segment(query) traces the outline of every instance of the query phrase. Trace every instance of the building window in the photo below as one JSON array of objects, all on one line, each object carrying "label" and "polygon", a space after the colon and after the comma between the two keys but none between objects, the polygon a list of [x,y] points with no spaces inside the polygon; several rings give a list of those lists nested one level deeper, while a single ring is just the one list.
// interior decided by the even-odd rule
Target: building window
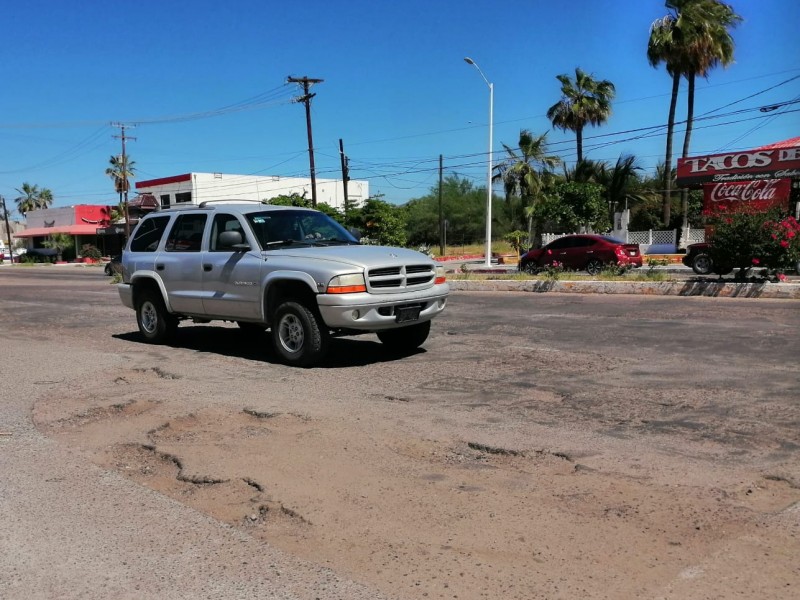
[{"label": "building window", "polygon": [[169,208],[170,206],[170,196],[169,194],[165,194],[160,196],[161,209],[162,208]]},{"label": "building window", "polygon": [[180,193],[175,193],[175,204],[182,203],[192,203],[192,196],[191,192],[184,192]]}]

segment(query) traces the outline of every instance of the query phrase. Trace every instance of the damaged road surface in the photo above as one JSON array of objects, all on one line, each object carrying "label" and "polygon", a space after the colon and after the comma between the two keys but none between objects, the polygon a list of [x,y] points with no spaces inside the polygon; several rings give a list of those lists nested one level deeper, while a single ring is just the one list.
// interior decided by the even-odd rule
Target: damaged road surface
[{"label": "damaged road surface", "polygon": [[[161,528],[176,528],[172,541],[130,533],[124,538],[155,558],[118,573],[99,561],[79,567],[104,573],[100,580],[76,581],[64,597],[109,597],[101,592],[137,577],[140,597],[435,598],[795,598],[800,584],[800,376],[800,332],[795,301],[746,299],[455,293],[422,350],[403,358],[385,352],[375,336],[333,341],[331,356],[320,368],[301,370],[280,365],[266,337],[232,326],[182,325],[173,346],[142,344],[102,274],[76,270],[67,277],[53,269],[0,271],[0,285],[12,309],[0,313],[3,340],[26,355],[16,371],[5,371],[2,381],[28,393],[4,397],[11,435],[0,438],[1,452],[36,460],[29,446],[42,445],[89,475],[23,487],[12,477],[0,495],[1,537],[41,553],[50,517],[40,515],[28,540],[5,517],[10,507],[53,488],[61,496],[44,502],[70,505],[95,478],[113,478],[114,486],[92,489],[99,514],[84,536],[90,540],[107,525],[102,513],[114,507],[118,535],[143,511],[139,492],[167,501],[164,508],[147,507],[147,517]],[[4,553],[0,597],[53,597],[37,592],[70,582],[67,568],[34,575],[24,561]],[[156,564],[187,553],[243,588],[216,593],[187,588],[192,567],[180,563],[166,576]],[[184,520],[190,515],[219,537],[236,543],[188,541]],[[79,543],[49,549],[66,565],[87,554]],[[249,560],[241,557],[243,547],[254,552]]]}]

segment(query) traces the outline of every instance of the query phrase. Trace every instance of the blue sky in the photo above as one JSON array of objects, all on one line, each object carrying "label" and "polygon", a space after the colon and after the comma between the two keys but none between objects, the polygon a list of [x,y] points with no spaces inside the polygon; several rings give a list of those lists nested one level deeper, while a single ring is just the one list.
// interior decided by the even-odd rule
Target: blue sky
[{"label": "blue sky", "polygon": [[[494,85],[495,162],[505,156],[501,144],[516,145],[521,128],[548,134],[552,151],[568,161],[575,159],[574,135],[553,129],[544,114],[560,97],[556,75],[580,68],[616,85],[617,95],[608,124],[585,132],[585,153],[588,158],[613,161],[622,153],[633,153],[648,171],[664,156],[664,131],[624,133],[665,124],[671,83],[664,70],[649,67],[645,54],[649,23],[666,13],[663,0],[574,0],[570,2],[462,0],[307,0],[303,2],[249,1],[143,1],[119,5],[96,1],[29,0],[5,6],[0,64],[0,192],[11,206],[23,181],[53,190],[56,206],[116,203],[113,185],[104,172],[110,156],[121,151],[112,122],[130,123],[128,150],[142,180],[194,171],[307,177],[308,161],[304,106],[290,101],[301,89],[285,82],[288,76],[325,79],[313,88],[312,117],[318,177],[341,177],[337,140],[343,139],[353,179],[368,179],[371,192],[397,204],[428,193],[438,180],[438,156],[443,154],[445,169],[485,186],[489,89],[476,70],[462,60],[470,55]],[[695,116],[714,116],[697,123],[692,144],[692,155],[752,148],[800,134],[800,102],[765,114],[757,107],[800,100],[800,53],[797,49],[798,0],[730,0],[744,21],[734,32],[737,63],[698,82]],[[681,97],[678,119],[686,112]]]}]

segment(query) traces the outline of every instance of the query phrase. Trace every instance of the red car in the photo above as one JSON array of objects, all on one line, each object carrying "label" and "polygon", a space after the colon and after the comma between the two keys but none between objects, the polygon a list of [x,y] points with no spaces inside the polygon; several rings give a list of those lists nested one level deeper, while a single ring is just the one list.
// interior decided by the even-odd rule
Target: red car
[{"label": "red car", "polygon": [[642,259],[638,244],[630,244],[604,235],[584,234],[575,234],[559,238],[539,249],[532,249],[521,257],[519,265],[520,271],[535,273],[546,266],[556,264],[560,265],[565,269],[584,270],[593,275],[598,274],[608,264],[642,267]]}]

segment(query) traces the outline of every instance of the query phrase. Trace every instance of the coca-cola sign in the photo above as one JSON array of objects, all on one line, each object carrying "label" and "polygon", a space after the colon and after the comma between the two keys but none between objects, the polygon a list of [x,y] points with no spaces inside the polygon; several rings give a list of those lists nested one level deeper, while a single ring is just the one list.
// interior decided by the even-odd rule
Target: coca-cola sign
[{"label": "coca-cola sign", "polygon": [[709,182],[727,182],[753,180],[764,180],[778,178],[800,178],[800,146],[797,147],[747,151],[678,159],[677,178],[677,186],[684,187]]},{"label": "coca-cola sign", "polygon": [[781,206],[787,204],[791,189],[791,179],[763,179],[762,180],[722,182],[703,184],[704,198],[703,210],[705,214],[712,214],[745,205],[761,210],[767,210],[775,206]]}]

